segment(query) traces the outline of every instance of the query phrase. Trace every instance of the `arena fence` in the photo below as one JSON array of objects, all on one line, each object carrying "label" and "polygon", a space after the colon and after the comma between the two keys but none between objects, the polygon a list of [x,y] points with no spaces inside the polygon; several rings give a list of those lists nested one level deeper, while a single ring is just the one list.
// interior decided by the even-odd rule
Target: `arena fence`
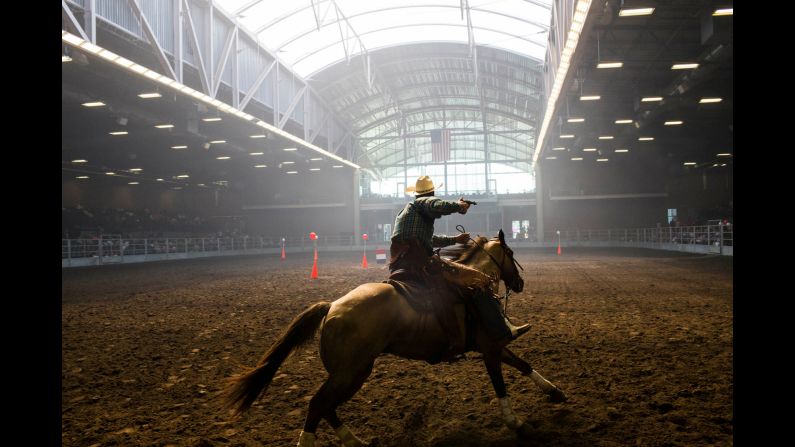
[{"label": "arena fence", "polygon": [[[203,257],[254,254],[277,254],[281,252],[282,238],[255,237],[163,238],[128,238],[114,236],[109,238],[75,239],[62,239],[62,267],[69,267],[183,259]],[[508,236],[510,246],[515,248],[556,247],[559,242],[562,247],[633,247],[733,256],[733,225],[709,225],[703,226],[595,230],[560,230],[560,234],[555,230],[545,232],[544,241],[537,241],[534,234]],[[352,236],[320,236],[316,243],[319,251],[355,251],[363,249]],[[314,245],[308,237],[284,237],[285,253],[312,252]],[[482,231],[468,230],[474,235],[478,234],[493,236],[494,231]],[[383,247],[376,244],[368,244],[368,252]]]}]

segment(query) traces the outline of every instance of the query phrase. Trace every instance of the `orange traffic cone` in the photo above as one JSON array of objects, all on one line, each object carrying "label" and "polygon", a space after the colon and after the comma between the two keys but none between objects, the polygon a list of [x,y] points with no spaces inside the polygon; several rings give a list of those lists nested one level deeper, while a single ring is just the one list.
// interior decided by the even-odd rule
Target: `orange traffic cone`
[{"label": "orange traffic cone", "polygon": [[283,244],[281,254],[281,258],[282,260],[286,259],[285,250],[285,248]]},{"label": "orange traffic cone", "polygon": [[368,264],[366,254],[363,254],[362,263],[362,268],[368,268]]},{"label": "orange traffic cone", "polygon": [[311,274],[311,279],[317,279],[318,277],[317,258],[315,258]]},{"label": "orange traffic cone", "polygon": [[561,247],[560,242],[559,242],[557,250],[557,254],[559,257],[562,253],[561,252]]}]

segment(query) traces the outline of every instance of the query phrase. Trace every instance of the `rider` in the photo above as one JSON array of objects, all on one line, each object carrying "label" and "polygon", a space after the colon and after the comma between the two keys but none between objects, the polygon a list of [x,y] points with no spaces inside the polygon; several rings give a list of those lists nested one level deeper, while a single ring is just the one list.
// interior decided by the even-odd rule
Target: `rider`
[{"label": "rider", "polygon": [[[390,251],[390,274],[402,269],[412,276],[422,280],[433,288],[436,296],[432,301],[437,318],[450,339],[450,346],[442,358],[448,358],[465,351],[464,329],[459,327],[459,320],[451,309],[463,310],[461,306],[453,306],[459,301],[452,291],[450,285],[477,290],[488,289],[492,282],[491,278],[479,271],[458,263],[451,262],[441,258],[433,253],[433,247],[444,247],[457,243],[466,243],[469,239],[469,233],[462,233],[454,237],[433,235],[434,219],[457,212],[465,214],[471,205],[461,199],[456,202],[443,200],[434,196],[435,187],[429,176],[421,176],[416,182],[415,187],[409,187],[406,192],[414,192],[416,200],[407,204],[396,217]],[[498,304],[494,301],[493,305],[477,305],[477,312],[491,314],[482,316],[481,320],[492,322],[491,326],[496,326],[503,321],[505,326],[486,328],[489,334],[502,334],[498,338],[509,336],[513,339],[530,326],[514,327],[500,312]],[[491,300],[491,293],[474,295]]]}]

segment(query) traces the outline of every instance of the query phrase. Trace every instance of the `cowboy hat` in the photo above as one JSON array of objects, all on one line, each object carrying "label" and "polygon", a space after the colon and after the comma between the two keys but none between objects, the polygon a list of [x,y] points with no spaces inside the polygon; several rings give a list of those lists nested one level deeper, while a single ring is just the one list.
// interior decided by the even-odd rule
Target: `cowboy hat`
[{"label": "cowboy hat", "polygon": [[[438,188],[434,186],[433,182],[429,176],[422,176],[417,179],[415,186],[410,186],[406,188],[406,193],[414,193],[414,195],[426,194],[434,191]],[[443,185],[443,183],[438,186],[440,189]]]}]

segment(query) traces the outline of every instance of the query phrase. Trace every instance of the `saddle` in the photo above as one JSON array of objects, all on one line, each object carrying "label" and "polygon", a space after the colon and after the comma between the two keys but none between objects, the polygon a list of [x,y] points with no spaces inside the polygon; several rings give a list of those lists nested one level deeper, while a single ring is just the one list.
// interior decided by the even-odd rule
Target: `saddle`
[{"label": "saddle", "polygon": [[394,271],[384,283],[392,285],[399,294],[402,295],[413,309],[418,312],[433,312],[433,307],[432,298],[434,295],[434,290],[425,282],[416,277],[414,273],[408,270],[402,269]]}]

